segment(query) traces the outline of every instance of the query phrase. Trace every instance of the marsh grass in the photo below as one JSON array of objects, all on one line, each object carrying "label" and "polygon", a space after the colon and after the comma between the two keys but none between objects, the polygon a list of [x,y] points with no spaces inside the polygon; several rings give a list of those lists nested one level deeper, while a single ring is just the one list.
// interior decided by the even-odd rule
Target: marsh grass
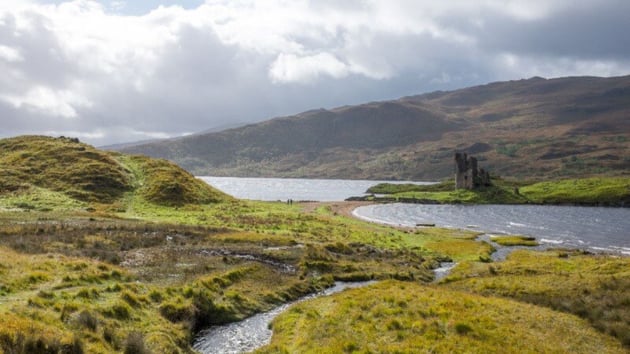
[{"label": "marsh grass", "polygon": [[334,353],[357,352],[361,353],[432,352],[522,352],[526,353],[555,352],[588,353],[596,352],[623,353],[623,348],[614,339],[598,332],[576,316],[560,313],[547,309],[510,300],[482,296],[451,290],[394,281],[386,281],[364,288],[348,290],[342,293],[320,298],[295,305],[275,319],[273,323],[274,334],[270,344],[256,351],[258,353],[298,352],[303,353]]},{"label": "marsh grass", "polygon": [[630,343],[630,258],[601,255],[597,256],[563,250],[559,251],[538,252],[520,250],[512,252],[505,262],[487,265],[462,262],[443,281],[448,288],[467,291],[488,296],[500,296],[538,305],[577,315],[587,320],[596,328],[615,337],[628,348]]},{"label": "marsh grass", "polygon": [[[432,251],[422,248],[407,250],[386,239],[393,236],[410,242],[418,236],[390,228],[363,224],[326,215],[301,215],[298,209],[277,205],[265,211],[265,203],[245,203],[241,206],[230,204],[195,211],[213,217],[227,208],[238,215],[227,214],[223,226],[186,225],[178,222],[187,211],[173,210],[170,223],[152,222],[63,213],[16,212],[0,216],[0,244],[4,245],[0,270],[3,276],[2,308],[9,308],[47,327],[63,329],[83,340],[86,351],[99,353],[123,349],[126,338],[131,331],[144,331],[147,347],[156,352],[187,350],[191,332],[204,326],[237,320],[331,285],[334,280],[383,279],[432,280],[430,269],[435,263]],[[148,211],[163,208],[152,204]],[[18,299],[28,298],[27,304],[21,304]],[[269,222],[260,223],[269,214]],[[169,333],[157,335],[159,329]],[[365,242],[348,242],[359,239]]]},{"label": "marsh grass", "polygon": [[490,236],[490,240],[502,246],[538,246],[539,244],[534,237],[518,235],[508,235],[504,236]]}]

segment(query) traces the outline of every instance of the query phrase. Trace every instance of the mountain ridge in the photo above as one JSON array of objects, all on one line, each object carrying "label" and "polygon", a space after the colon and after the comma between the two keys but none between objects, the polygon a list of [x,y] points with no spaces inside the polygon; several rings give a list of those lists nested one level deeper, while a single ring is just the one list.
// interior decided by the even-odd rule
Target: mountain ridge
[{"label": "mountain ridge", "polygon": [[630,169],[629,151],[630,119],[630,76],[606,78],[592,77],[539,78],[497,82],[450,91],[438,91],[396,99],[328,109],[316,109],[223,131],[181,138],[176,141],[157,142],[120,149],[124,151],[169,159],[197,175],[265,177],[300,177],[386,179],[439,179],[449,176],[452,171],[452,154],[456,151],[466,151],[478,154],[482,165],[503,176],[525,178],[571,177],[585,175],[621,175]]}]

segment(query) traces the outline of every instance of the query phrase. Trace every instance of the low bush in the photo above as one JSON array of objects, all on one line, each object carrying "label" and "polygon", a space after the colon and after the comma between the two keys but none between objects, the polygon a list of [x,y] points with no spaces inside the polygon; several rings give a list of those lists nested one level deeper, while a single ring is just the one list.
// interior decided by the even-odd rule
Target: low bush
[{"label": "low bush", "polygon": [[77,323],[81,326],[89,330],[95,332],[98,326],[98,320],[95,315],[90,312],[86,310],[85,310],[81,312],[80,312],[77,317]]},{"label": "low bush", "polygon": [[150,352],[146,347],[143,334],[139,332],[134,331],[129,333],[126,339],[123,354],[149,354]]}]

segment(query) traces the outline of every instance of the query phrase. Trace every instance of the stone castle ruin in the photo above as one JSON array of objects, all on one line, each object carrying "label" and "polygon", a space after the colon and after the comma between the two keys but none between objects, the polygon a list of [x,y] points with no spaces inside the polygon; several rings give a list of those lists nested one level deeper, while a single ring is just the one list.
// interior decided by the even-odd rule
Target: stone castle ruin
[{"label": "stone castle ruin", "polygon": [[483,169],[478,169],[478,163],[476,158],[472,156],[468,156],[466,153],[456,152],[454,157],[455,163],[455,173],[456,189],[467,189],[472,190],[484,186],[490,186],[491,184],[489,172]]}]

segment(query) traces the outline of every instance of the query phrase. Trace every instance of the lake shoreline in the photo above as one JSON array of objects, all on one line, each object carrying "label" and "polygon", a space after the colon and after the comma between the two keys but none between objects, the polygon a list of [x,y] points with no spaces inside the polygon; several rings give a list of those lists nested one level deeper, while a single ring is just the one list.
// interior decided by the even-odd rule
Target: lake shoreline
[{"label": "lake shoreline", "polygon": [[561,179],[543,182],[510,181],[499,178],[494,179],[491,185],[481,186],[472,189],[456,188],[453,181],[444,181],[437,184],[427,185],[399,184],[382,183],[371,187],[366,191],[369,195],[351,197],[346,200],[369,200],[377,202],[393,202],[427,204],[484,204],[507,205],[543,205],[576,206],[611,207],[630,207],[630,179],[622,177],[592,177],[575,179]]},{"label": "lake shoreline", "polygon": [[352,212],[352,216],[363,221],[386,225],[403,230],[416,230],[431,226],[439,228],[462,230],[493,235],[519,235],[533,237],[548,248],[556,248],[580,250],[598,254],[603,253],[630,257],[630,245],[624,236],[629,228],[627,208],[607,208],[540,205],[487,205],[483,204],[467,205],[462,204],[448,205],[416,205],[400,203],[373,203],[365,206],[358,207]]},{"label": "lake shoreline", "polygon": [[603,202],[585,203],[587,202],[558,202],[560,203],[546,202],[539,203],[530,201],[521,203],[507,202],[503,203],[499,202],[486,203],[461,201],[449,202],[445,202],[432,199],[400,197],[385,197],[363,196],[356,196],[345,199],[346,202],[363,202],[375,204],[403,203],[406,204],[440,205],[515,205],[551,206],[589,207],[614,208],[630,208],[630,203],[622,202],[615,203]]}]

